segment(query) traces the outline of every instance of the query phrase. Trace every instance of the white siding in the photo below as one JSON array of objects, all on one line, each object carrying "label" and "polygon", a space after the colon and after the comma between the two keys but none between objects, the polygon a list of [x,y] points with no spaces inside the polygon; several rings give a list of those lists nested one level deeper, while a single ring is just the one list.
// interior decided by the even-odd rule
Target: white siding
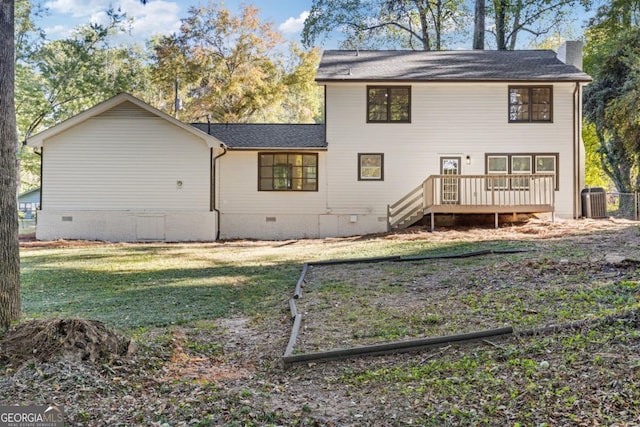
[{"label": "white siding", "polygon": [[[327,175],[326,152],[318,152],[318,191],[258,191],[258,151],[230,151],[220,158],[217,165],[220,186],[219,207],[226,214],[263,214],[267,215],[284,214],[312,214],[316,215],[326,213],[326,185]],[[291,152],[300,152],[292,149]]]},{"label": "white siding", "polygon": [[258,151],[230,151],[218,160],[216,171],[218,187],[217,205],[221,211],[220,237],[224,239],[237,238],[278,239],[303,238],[315,238],[358,235],[379,232],[387,229],[386,212],[382,213],[356,206],[346,206],[338,212],[327,208],[328,194],[332,191],[328,186],[329,178],[328,154],[324,151],[318,151],[318,191],[258,191]]},{"label": "white siding", "polygon": [[[119,108],[86,121],[46,141],[44,145],[42,205],[45,210],[131,210],[208,211],[210,204],[210,150],[203,141],[161,118],[151,116],[139,109],[140,115]],[[128,114],[116,114],[124,111]]]},{"label": "white siding", "polygon": [[219,187],[217,204],[221,213],[221,238],[246,238],[283,239],[297,237],[319,237],[318,215],[326,213],[326,152],[318,152],[318,191],[258,191],[258,151],[230,151],[218,160],[216,167],[217,180]]},{"label": "white siding", "polygon": [[42,209],[38,214],[37,238],[45,240],[65,238],[118,241],[213,241],[216,236],[216,216],[210,209],[210,150],[205,142],[185,130],[130,103],[126,102],[44,141],[43,151]]},{"label": "white siding", "polygon": [[[560,191],[556,192],[557,213],[563,216],[572,216],[573,133],[572,128],[573,112],[572,95],[575,86],[571,83],[553,85],[553,123],[508,123],[508,83],[425,83],[412,85],[412,115],[410,124],[366,123],[366,84],[328,84],[327,91],[327,140],[329,145],[328,162],[328,211],[337,212],[357,210],[384,215],[387,205],[395,202],[430,175],[440,173],[440,156],[471,156],[471,165],[462,164],[462,174],[485,174],[485,153],[559,153]],[[384,181],[357,181],[357,153],[384,153]]]}]

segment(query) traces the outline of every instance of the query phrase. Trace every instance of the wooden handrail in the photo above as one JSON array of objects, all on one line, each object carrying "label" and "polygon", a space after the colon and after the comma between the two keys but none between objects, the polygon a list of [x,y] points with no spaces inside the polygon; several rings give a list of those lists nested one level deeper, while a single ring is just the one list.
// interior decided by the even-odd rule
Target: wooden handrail
[{"label": "wooden handrail", "polygon": [[555,174],[490,174],[488,175],[431,175],[394,204],[388,206],[388,229],[400,228],[418,220],[428,211],[469,213],[486,212],[496,213],[509,211],[518,212],[529,209],[533,212],[539,211],[552,212],[555,208]]}]

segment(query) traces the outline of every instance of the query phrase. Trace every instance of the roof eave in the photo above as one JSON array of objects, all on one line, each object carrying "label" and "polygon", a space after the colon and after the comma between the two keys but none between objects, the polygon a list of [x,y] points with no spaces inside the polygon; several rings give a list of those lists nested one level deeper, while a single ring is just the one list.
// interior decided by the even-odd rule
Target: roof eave
[{"label": "roof eave", "polygon": [[224,147],[224,143],[216,138],[196,128],[182,122],[127,93],[121,93],[109,99],[43,131],[27,139],[27,145],[37,148],[42,147],[44,141],[88,120],[105,112],[127,101],[148,112],[168,121],[177,126],[201,139],[211,148]]},{"label": "roof eave", "polygon": [[229,147],[229,151],[327,151],[327,146],[319,147],[296,147],[292,146],[290,147]]},{"label": "roof eave", "polygon": [[578,78],[558,78],[554,79],[542,78],[510,79],[424,79],[378,78],[364,78],[360,79],[352,78],[323,78],[314,80],[319,84],[328,83],[401,83],[405,84],[410,83],[508,83],[517,82],[522,83],[526,82],[539,83],[588,83],[592,82],[592,78],[583,77]]}]

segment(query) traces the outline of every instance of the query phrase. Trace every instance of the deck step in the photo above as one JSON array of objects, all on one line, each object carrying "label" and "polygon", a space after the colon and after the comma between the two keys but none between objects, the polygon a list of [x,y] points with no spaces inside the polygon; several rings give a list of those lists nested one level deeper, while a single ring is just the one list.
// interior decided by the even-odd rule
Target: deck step
[{"label": "deck step", "polygon": [[424,218],[424,215],[423,215],[419,212],[413,215],[412,215],[403,221],[402,221],[394,226],[393,229],[403,229],[407,228],[423,218]]}]

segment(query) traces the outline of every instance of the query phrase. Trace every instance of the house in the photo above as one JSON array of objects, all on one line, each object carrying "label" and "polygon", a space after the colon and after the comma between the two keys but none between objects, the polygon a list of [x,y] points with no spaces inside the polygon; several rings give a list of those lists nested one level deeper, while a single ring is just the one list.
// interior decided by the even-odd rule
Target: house
[{"label": "house", "polygon": [[[561,217],[580,217],[580,193],[584,179],[584,150],[581,139],[581,88],[591,80],[581,69],[581,43],[568,41],[557,53],[550,51],[460,51],[438,52],[390,51],[325,51],[315,79],[325,90],[325,123],[321,125],[234,124],[202,123],[186,125],[127,94],[119,95],[31,138],[28,144],[42,151],[42,205],[38,217],[38,239],[73,238],[131,241],[157,240],[178,241],[242,238],[277,239],[357,235],[384,231],[443,213],[493,213],[497,217],[498,213],[545,212]],[[82,198],[84,186],[94,189],[92,197]]]},{"label": "house", "polygon": [[24,192],[18,195],[18,209],[22,214],[24,219],[31,219],[35,218],[36,212],[39,208],[40,204],[40,188],[35,188]]}]

